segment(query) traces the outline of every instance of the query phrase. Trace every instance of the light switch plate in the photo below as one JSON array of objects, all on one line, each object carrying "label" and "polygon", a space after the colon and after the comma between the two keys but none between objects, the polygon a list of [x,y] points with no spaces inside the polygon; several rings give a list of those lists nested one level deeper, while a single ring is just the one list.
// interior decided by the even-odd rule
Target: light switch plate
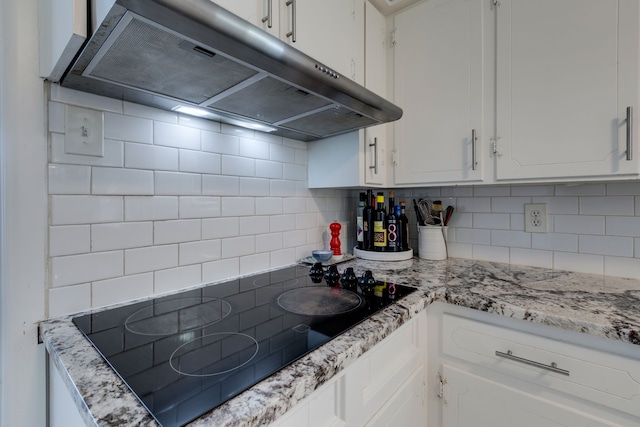
[{"label": "light switch plate", "polygon": [[547,204],[524,204],[525,215],[525,232],[548,233],[548,225]]},{"label": "light switch plate", "polygon": [[104,137],[103,130],[103,112],[98,110],[84,108],[72,106],[66,106],[65,121],[65,153],[99,157],[103,156]]}]

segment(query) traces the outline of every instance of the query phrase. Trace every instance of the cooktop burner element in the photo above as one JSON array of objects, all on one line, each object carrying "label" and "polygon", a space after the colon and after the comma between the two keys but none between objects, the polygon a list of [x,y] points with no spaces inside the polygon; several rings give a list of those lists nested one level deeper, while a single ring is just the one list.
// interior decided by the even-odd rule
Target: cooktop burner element
[{"label": "cooktop burner element", "polygon": [[362,303],[362,299],[358,294],[345,289],[330,287],[310,287],[289,290],[279,296],[277,300],[279,306],[288,312],[305,315],[316,316],[326,316],[337,315],[347,313],[358,308]]},{"label": "cooktop burner element", "polygon": [[[364,320],[390,304],[415,290],[409,287],[376,281],[368,271],[358,279],[352,269],[337,277],[335,269],[325,272],[321,264],[310,269],[305,266],[296,266],[231,281],[77,317],[73,321],[160,424],[165,427],[183,426],[220,405]],[[321,282],[326,272],[332,287]]]},{"label": "cooktop burner element", "polygon": [[145,335],[168,335],[208,326],[221,320],[230,314],[231,308],[229,303],[221,299],[205,297],[201,298],[186,298],[167,301],[145,307],[134,313],[125,320],[125,327],[129,332]]}]

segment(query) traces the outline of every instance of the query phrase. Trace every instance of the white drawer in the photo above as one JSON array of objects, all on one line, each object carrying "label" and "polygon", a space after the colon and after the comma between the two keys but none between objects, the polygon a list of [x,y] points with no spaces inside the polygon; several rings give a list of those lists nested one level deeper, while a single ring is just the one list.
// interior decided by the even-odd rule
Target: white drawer
[{"label": "white drawer", "polygon": [[636,416],[640,416],[640,360],[633,359],[536,335],[485,323],[445,313],[442,320],[443,332],[442,352],[444,356],[450,356],[550,389],[562,392]]}]

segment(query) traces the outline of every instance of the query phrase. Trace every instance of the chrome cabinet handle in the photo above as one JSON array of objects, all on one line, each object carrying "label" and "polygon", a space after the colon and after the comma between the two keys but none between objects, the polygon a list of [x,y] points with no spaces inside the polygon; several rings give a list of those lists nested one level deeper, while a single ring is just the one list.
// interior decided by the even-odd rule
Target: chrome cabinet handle
[{"label": "chrome cabinet handle", "polygon": [[273,23],[272,20],[272,0],[267,0],[267,15],[262,18],[262,23],[267,22],[267,24],[268,28],[272,28]]},{"label": "chrome cabinet handle", "polygon": [[375,174],[379,173],[378,172],[378,156],[377,151],[378,153],[377,146],[377,137],[374,137],[374,142],[369,144],[369,147],[373,147],[374,153],[374,164],[371,166],[369,166],[369,169],[373,169]]},{"label": "chrome cabinet handle", "polygon": [[507,353],[496,351],[494,355],[532,366],[551,371],[557,373],[568,376],[571,375],[569,371],[557,367],[557,365],[554,361],[551,365],[548,365],[538,362],[516,356],[514,356],[511,350],[508,350]]},{"label": "chrome cabinet handle", "polygon": [[296,0],[289,0],[285,2],[286,6],[291,6],[292,16],[291,27],[291,31],[285,34],[287,38],[291,37],[292,41],[292,42],[296,42]]},{"label": "chrome cabinet handle", "polygon": [[476,170],[477,168],[476,148],[477,138],[476,129],[472,129],[472,135],[471,139],[472,145],[472,170]]},{"label": "chrome cabinet handle", "polygon": [[626,133],[626,160],[628,161],[632,160],[632,153],[633,131],[633,106],[628,106],[626,113],[627,114],[626,121],[627,126]]}]

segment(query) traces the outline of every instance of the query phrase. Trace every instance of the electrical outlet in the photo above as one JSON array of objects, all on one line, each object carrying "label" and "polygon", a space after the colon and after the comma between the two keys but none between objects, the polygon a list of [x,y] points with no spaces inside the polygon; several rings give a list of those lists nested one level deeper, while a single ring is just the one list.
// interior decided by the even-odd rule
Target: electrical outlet
[{"label": "electrical outlet", "polygon": [[525,204],[524,207],[525,215],[525,231],[529,232],[548,233],[548,227],[547,204]]}]

